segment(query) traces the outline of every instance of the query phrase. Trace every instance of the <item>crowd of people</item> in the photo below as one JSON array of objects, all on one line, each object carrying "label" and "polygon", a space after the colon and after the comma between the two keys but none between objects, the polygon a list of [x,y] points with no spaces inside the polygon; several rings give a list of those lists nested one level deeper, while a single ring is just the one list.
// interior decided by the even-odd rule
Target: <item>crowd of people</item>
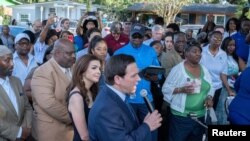
[{"label": "crowd of people", "polygon": [[[248,110],[250,100],[248,83],[250,70],[248,66],[250,62],[249,56],[250,34],[250,20],[244,17],[240,19],[233,17],[228,20],[225,26],[214,24],[212,15],[208,15],[207,22],[194,39],[192,29],[181,32],[178,24],[174,23],[165,26],[162,18],[157,18],[151,29],[141,23],[129,21],[122,22],[116,21],[112,23],[110,33],[104,37],[101,32],[102,24],[98,16],[83,15],[78,24],[75,35],[69,31],[69,25],[70,19],[64,18],[60,21],[59,28],[53,28],[55,24],[54,16],[43,21],[35,20],[32,25],[32,29],[20,33],[15,37],[11,35],[8,25],[3,25],[0,38],[0,141],[118,141],[122,140],[129,141],[203,141],[207,129],[203,126],[208,124],[229,125],[250,125],[250,116]],[[164,69],[164,73],[142,73],[146,68],[151,66]],[[211,111],[215,110],[215,119],[208,121]],[[225,104],[229,97],[234,98],[228,108]],[[154,110],[148,109],[149,105],[153,105]],[[146,99],[142,94],[146,94]]]}]

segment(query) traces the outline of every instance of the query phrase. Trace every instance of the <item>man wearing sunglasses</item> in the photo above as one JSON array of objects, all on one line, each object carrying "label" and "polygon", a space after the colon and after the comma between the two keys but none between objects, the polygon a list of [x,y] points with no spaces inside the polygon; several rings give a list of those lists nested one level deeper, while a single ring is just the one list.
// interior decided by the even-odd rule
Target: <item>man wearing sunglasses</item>
[{"label": "man wearing sunglasses", "polygon": [[[130,42],[126,45],[115,52],[114,55],[121,54],[125,54],[130,55],[134,57],[136,61],[136,63],[140,71],[147,67],[151,65],[159,66],[159,63],[155,50],[151,47],[143,44],[143,39],[145,32],[145,28],[143,25],[136,23],[138,24],[134,24],[131,28],[130,35]],[[140,82],[139,80],[135,94],[132,94],[128,99],[134,110],[137,114],[140,123],[142,123],[144,118],[148,114],[149,110],[148,111],[147,106],[143,99],[144,98],[140,95],[141,91],[147,91],[147,96],[150,102],[153,104],[153,100],[152,93],[150,89],[150,79],[146,79],[145,77],[142,77]],[[153,131],[155,132],[152,132],[152,141],[156,141],[157,139],[157,131]]]}]

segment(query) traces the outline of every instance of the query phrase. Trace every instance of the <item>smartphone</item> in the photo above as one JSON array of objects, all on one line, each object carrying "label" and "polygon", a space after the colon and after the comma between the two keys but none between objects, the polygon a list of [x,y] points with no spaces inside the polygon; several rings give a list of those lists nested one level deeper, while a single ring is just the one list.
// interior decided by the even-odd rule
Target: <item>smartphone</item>
[{"label": "smartphone", "polygon": [[88,16],[95,16],[95,12],[88,12]]},{"label": "smartphone", "polygon": [[69,40],[73,43],[74,42],[74,38],[73,35],[68,35],[68,40]]}]

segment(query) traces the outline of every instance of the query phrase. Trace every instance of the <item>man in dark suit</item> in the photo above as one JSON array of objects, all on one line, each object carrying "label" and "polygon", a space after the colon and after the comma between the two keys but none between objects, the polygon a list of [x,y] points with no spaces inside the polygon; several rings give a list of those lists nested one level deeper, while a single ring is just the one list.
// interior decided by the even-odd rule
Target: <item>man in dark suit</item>
[{"label": "man in dark suit", "polygon": [[23,93],[21,81],[17,78],[13,76],[9,76],[12,74],[13,66],[13,62],[12,51],[6,47],[1,45],[0,48],[0,141],[11,141],[9,140],[23,141],[30,135],[32,116],[32,109],[25,94]]},{"label": "man in dark suit", "polygon": [[134,110],[126,101],[126,97],[136,92],[136,86],[140,80],[139,73],[137,66],[133,57],[128,55],[120,54],[121,55],[116,55],[110,58],[105,67],[104,75],[107,84],[100,91],[91,110],[90,111],[88,124],[89,128],[89,133],[91,141],[151,141],[151,132],[161,126],[161,115],[156,110],[146,116],[142,124],[140,126]]}]

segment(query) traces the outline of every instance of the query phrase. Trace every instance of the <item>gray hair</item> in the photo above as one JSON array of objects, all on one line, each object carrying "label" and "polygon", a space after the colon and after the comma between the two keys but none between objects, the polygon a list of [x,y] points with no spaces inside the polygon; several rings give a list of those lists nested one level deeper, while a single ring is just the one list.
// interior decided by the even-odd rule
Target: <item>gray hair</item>
[{"label": "gray hair", "polygon": [[184,37],[187,42],[186,35],[184,32],[178,32],[174,34],[174,38],[172,39],[174,39],[174,43],[176,43],[177,39],[180,37]]},{"label": "gray hair", "polygon": [[160,31],[164,32],[164,30],[162,26],[157,24],[152,27],[152,32],[156,31]]},{"label": "gray hair", "polygon": [[3,45],[0,45],[0,57],[1,57],[8,54],[12,54],[12,51],[7,47]]}]

